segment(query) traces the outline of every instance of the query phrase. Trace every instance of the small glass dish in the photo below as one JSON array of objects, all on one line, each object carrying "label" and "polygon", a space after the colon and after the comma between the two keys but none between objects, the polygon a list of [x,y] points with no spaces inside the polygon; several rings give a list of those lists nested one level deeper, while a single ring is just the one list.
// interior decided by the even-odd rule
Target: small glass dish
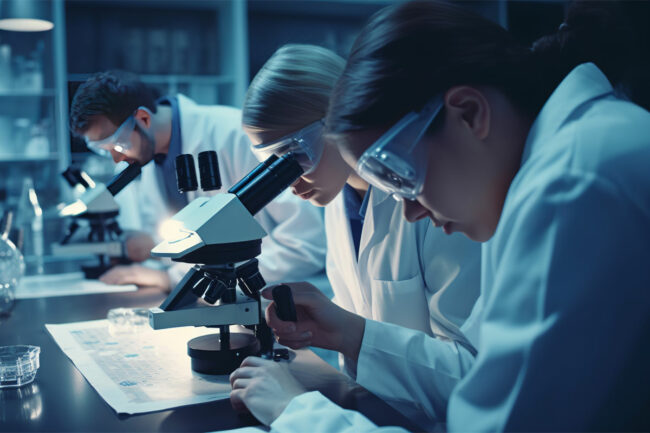
[{"label": "small glass dish", "polygon": [[109,310],[107,316],[109,332],[112,335],[124,333],[128,333],[139,332],[145,330],[150,330],[149,324],[148,309],[138,308],[117,308]]},{"label": "small glass dish", "polygon": [[15,345],[13,346],[0,346],[0,388],[8,388],[19,387],[31,383],[34,379],[40,365],[39,361],[40,347],[28,345]]}]

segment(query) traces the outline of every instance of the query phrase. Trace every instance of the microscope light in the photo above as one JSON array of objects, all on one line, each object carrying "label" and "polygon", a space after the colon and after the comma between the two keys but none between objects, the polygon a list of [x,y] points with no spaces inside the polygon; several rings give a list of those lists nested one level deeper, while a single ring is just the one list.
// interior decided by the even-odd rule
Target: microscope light
[{"label": "microscope light", "polygon": [[64,207],[60,212],[60,216],[74,216],[79,215],[86,211],[87,207],[85,203],[82,200],[78,200]]},{"label": "microscope light", "polygon": [[184,225],[181,221],[174,219],[169,219],[164,221],[160,224],[158,232],[159,236],[166,241],[172,241],[187,236],[186,231]]}]

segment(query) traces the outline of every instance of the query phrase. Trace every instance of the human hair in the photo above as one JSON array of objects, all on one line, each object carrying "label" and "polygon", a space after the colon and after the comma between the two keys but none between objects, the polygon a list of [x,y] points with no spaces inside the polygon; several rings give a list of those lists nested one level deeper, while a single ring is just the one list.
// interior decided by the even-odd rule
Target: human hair
[{"label": "human hair", "polygon": [[650,1],[576,1],[568,8],[564,23],[559,28],[557,32],[543,37],[534,42],[531,48],[539,70],[548,76],[547,80],[556,85],[578,64],[592,62],[597,65],[620,92],[634,102],[650,111],[650,27],[647,22],[650,17]]},{"label": "human hair", "polygon": [[345,60],[330,50],[315,45],[289,44],[280,48],[270,57],[251,82],[244,101],[242,115],[242,124],[249,128],[261,130],[297,130],[317,120],[325,117],[331,93],[345,66]]},{"label": "human hair", "polygon": [[76,134],[82,134],[90,128],[93,118],[101,115],[106,116],[114,125],[119,125],[135,112],[138,107],[144,106],[152,112],[156,112],[156,106],[157,92],[152,88],[139,80],[135,74],[122,71],[107,71],[94,74],[80,85],[73,98],[70,111],[70,128]]},{"label": "human hair", "polygon": [[[629,32],[611,35],[612,20],[620,23],[622,12],[609,21],[605,19],[607,12],[600,12],[600,21],[593,19],[588,10],[609,10],[616,7],[602,2],[579,3],[570,8],[565,22],[557,33],[536,42],[530,49],[519,44],[511,34],[497,24],[459,6],[436,1],[412,1],[391,6],[381,10],[372,17],[355,41],[345,69],[333,92],[327,119],[328,131],[338,133],[390,125],[408,112],[423,106],[429,99],[457,85],[489,86],[501,91],[515,106],[525,113],[534,116],[567,73],[581,62],[593,61],[615,80],[622,79],[632,60],[625,56],[613,57],[620,45],[629,38]],[[639,94],[642,86],[627,85],[632,93]],[[600,45],[591,38],[598,36],[597,41],[608,41]],[[648,55],[637,52],[636,57]],[[644,82],[647,91],[647,77]]]}]

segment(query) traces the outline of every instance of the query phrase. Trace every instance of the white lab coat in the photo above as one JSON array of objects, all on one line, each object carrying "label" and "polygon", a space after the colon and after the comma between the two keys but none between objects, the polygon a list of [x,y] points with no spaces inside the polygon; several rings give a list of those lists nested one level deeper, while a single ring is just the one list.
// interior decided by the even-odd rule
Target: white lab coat
[{"label": "white lab coat", "polygon": [[[650,113],[615,96],[607,79],[593,63],[579,65],[563,80],[543,108],[532,127],[526,143],[520,171],[511,184],[496,234],[483,248],[481,296],[469,320],[479,320],[479,354],[471,371],[454,390],[449,403],[448,428],[457,431],[550,431],[619,430],[625,426],[641,431],[632,417],[646,412],[650,396],[650,356],[648,347],[650,307]],[[271,427],[272,431],[353,432],[381,431],[362,415],[341,409],[315,391],[295,398]],[[408,354],[412,342],[422,338],[417,331],[401,330],[404,341],[401,348]],[[394,369],[393,380],[406,380],[416,369]],[[392,325],[367,321],[385,334],[396,331]],[[360,356],[364,356],[371,343],[365,333]],[[387,380],[377,374],[376,381]]]},{"label": "white lab coat", "polygon": [[[344,364],[345,370],[361,384],[390,403],[423,428],[431,426],[432,420],[444,418],[446,411],[446,403],[453,387],[468,369],[474,358],[469,351],[457,348],[455,341],[472,347],[459,328],[469,314],[479,293],[480,279],[480,245],[459,234],[448,236],[426,219],[411,224],[403,218],[402,202],[396,202],[389,194],[371,187],[357,258],[349,223],[345,212],[344,193],[339,194],[326,208],[325,219],[328,244],[327,272],[337,304],[368,319],[395,324],[423,332],[422,339],[418,340],[406,359],[400,349],[404,341],[399,333],[377,335],[383,344],[370,355],[363,355],[357,367],[347,359]],[[398,382],[387,379],[395,368],[409,368],[411,362],[423,366],[410,376]],[[373,327],[366,332],[374,335]],[[386,361],[377,363],[369,358]]]},{"label": "white lab coat", "polygon": [[[287,189],[254,216],[269,235],[262,240],[262,252],[259,257],[261,273],[268,282],[300,280],[321,271],[324,265],[326,248],[322,214],[318,209],[296,197]],[[199,105],[179,93],[178,100],[181,126],[182,152],[193,154],[196,158],[199,152],[212,149],[217,152],[223,188],[217,192],[206,192],[199,190],[187,193],[189,201],[201,196],[209,196],[226,191],[259,163],[250,149],[250,142],[241,127],[241,111],[232,107]],[[159,241],[158,225],[173,215],[165,203],[164,186],[159,183],[155,164],[151,162],[143,167],[140,183],[134,182],[126,188],[132,190],[124,194],[118,194],[124,198],[120,203],[122,215],[135,215],[131,207],[136,206],[140,221],[121,221],[123,228],[143,229],[150,232]],[[188,269],[188,265],[179,263],[170,267],[169,272],[173,284],[177,283]]]}]

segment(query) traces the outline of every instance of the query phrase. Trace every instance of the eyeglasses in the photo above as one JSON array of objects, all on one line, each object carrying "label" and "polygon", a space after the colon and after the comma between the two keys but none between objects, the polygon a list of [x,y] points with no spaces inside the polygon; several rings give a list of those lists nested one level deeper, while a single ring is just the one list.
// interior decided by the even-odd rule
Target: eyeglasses
[{"label": "eyeglasses", "polygon": [[253,151],[260,160],[264,160],[274,154],[279,156],[291,153],[303,169],[305,174],[313,170],[318,164],[322,155],[324,146],[323,132],[324,128],[324,119],[320,119],[295,132],[287,135],[277,140],[270,143],[263,143],[252,146]]},{"label": "eyeglasses", "polygon": [[408,113],[379,138],[375,143],[362,154],[357,163],[356,170],[359,175],[370,184],[379,188],[394,196],[411,200],[415,200],[422,192],[426,176],[429,147],[422,139],[425,133],[444,105],[441,95],[430,100],[421,110]]},{"label": "eyeglasses", "polygon": [[88,148],[101,156],[107,157],[111,157],[110,149],[118,152],[123,153],[131,148],[132,144],[130,139],[131,135],[135,128],[136,121],[134,115],[131,115],[124,121],[112,135],[104,139],[95,141],[86,138],[85,140]]}]

